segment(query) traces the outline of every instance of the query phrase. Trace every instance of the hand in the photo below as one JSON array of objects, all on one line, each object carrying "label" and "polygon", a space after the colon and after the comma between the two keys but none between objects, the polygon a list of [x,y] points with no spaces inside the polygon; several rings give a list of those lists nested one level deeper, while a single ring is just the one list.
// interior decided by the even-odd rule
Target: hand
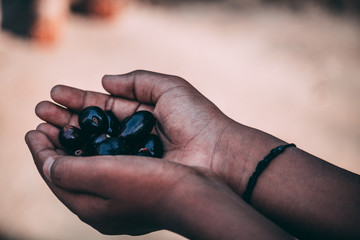
[{"label": "hand", "polygon": [[[223,168],[224,156],[227,150],[222,147],[223,135],[226,129],[231,125],[232,121],[228,118],[212,103],[202,95],[186,81],[178,77],[142,71],[136,71],[125,75],[113,76],[104,76],[103,81],[103,86],[111,95],[86,91],[64,86],[55,86],[50,93],[53,101],[67,108],[61,107],[53,103],[46,101],[39,103],[36,109],[36,113],[41,119],[61,128],[67,124],[77,125],[77,113],[85,107],[95,105],[107,110],[112,110],[118,118],[122,119],[138,110],[151,110],[157,119],[156,130],[164,145],[164,158],[180,163],[192,166],[201,166],[219,172]],[[55,146],[60,148],[57,137],[58,131],[46,132]]]},{"label": "hand", "polygon": [[[224,130],[228,125],[230,121],[216,106],[202,95],[186,81],[178,77],[142,71],[136,71],[125,75],[111,76],[105,76],[103,79],[103,87],[113,96],[121,98],[126,98],[136,102],[141,108],[145,105],[149,105],[153,107],[153,113],[158,121],[156,127],[157,132],[160,136],[164,144],[165,149],[165,153],[164,157],[180,163],[192,166],[202,166],[211,169],[214,160],[214,156],[218,154],[216,147]],[[117,112],[120,110],[113,108]]]},{"label": "hand", "polygon": [[[107,76],[103,77],[103,87],[115,98],[115,102],[121,98],[129,99],[139,109],[153,107],[153,112],[157,120],[156,129],[165,146],[165,158],[190,166],[199,166],[207,168],[223,179],[234,191],[241,195],[245,188],[248,180],[258,162],[267,154],[269,150],[285,142],[261,131],[244,126],[234,121],[221,112],[216,106],[186,81],[179,77],[144,71],[136,71],[125,75]],[[119,104],[108,103],[106,104],[118,113],[123,106]],[[52,98],[59,103],[67,105],[69,101],[60,100],[58,94],[54,93]]]},{"label": "hand", "polygon": [[[51,98],[66,109],[47,101],[39,103],[36,109],[36,114],[43,120],[59,127],[63,127],[67,124],[77,125],[77,112],[90,105],[96,105],[108,110],[112,110],[118,118],[122,119],[138,110],[151,110],[157,119],[156,130],[164,144],[164,157],[173,161],[191,166],[201,166],[209,169],[219,176],[236,192],[241,195],[245,188],[248,179],[255,168],[255,164],[267,154],[268,150],[284,142],[265,134],[242,125],[232,120],[225,115],[212,103],[187,82],[179,77],[144,71],[136,71],[124,75],[108,76],[103,77],[103,86],[111,95],[81,90],[65,86],[55,86],[51,92]],[[53,131],[49,136],[56,146],[60,147],[57,138],[57,131]]]},{"label": "hand", "polygon": [[33,156],[37,168],[51,190],[66,206],[82,220],[104,234],[126,234],[137,235],[147,233],[164,228],[165,219],[168,220],[167,214],[175,210],[171,207],[175,206],[176,199],[172,200],[172,193],[178,184],[182,184],[196,178],[196,171],[181,165],[161,159],[150,159],[145,157],[129,156],[98,156],[85,158],[68,156],[54,146],[52,142],[44,132],[56,130],[50,124],[41,124],[36,131],[30,131],[26,136],[26,141]]},{"label": "hand", "polygon": [[245,203],[211,172],[204,168],[193,168],[161,159],[133,156],[109,156],[77,157],[67,156],[60,150],[55,147],[49,138],[44,132],[53,132],[56,128],[48,124],[40,124],[37,130],[27,132],[26,141],[33,156],[37,168],[51,190],[65,205],[83,221],[104,234],[122,234],[139,235],[162,229],[167,229],[193,239],[234,239],[240,236],[255,239],[289,239],[288,235]]}]

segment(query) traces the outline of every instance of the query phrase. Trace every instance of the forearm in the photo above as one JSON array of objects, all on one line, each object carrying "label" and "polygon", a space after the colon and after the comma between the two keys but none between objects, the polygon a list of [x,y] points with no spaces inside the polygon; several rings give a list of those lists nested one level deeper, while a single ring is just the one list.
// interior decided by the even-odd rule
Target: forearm
[{"label": "forearm", "polygon": [[360,219],[360,180],[358,176],[328,163],[309,154],[299,149],[288,149],[284,155],[278,157],[268,168],[263,174],[262,178],[254,191],[252,203],[256,208],[272,218],[283,227],[294,233],[297,237],[336,239],[353,239],[360,238],[360,232],[358,226]]},{"label": "forearm", "polygon": [[173,196],[173,204],[172,217],[167,220],[168,224],[167,229],[178,233],[190,239],[206,239],[210,240],[229,239],[292,239],[283,230],[260,214],[241,199],[237,195],[224,185],[212,182],[207,182],[204,184],[200,181],[190,184],[182,184],[176,189],[176,193]]},{"label": "forearm", "polygon": [[[350,238],[359,237],[360,233],[357,226],[360,219],[360,180],[359,176],[332,165],[297,148],[288,148],[280,155],[274,159],[260,176],[254,189],[250,202],[254,207],[284,228],[298,237],[315,238],[320,236],[330,238]],[[226,164],[219,173],[228,183],[237,194],[241,196],[245,189],[248,180],[254,171],[258,162],[266,156],[272,148],[285,143],[284,142],[266,133],[237,124],[237,128],[232,128],[230,140],[226,145],[229,151],[236,151],[233,155],[227,154]]]}]

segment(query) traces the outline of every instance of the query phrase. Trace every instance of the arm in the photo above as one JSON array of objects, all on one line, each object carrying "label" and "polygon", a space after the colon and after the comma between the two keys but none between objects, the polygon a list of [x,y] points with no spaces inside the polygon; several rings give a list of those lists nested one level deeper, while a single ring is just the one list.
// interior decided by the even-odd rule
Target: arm
[{"label": "arm", "polygon": [[[360,176],[339,168],[297,148],[288,148],[284,153],[275,158],[260,176],[255,187],[250,203],[255,208],[298,238],[313,239],[355,239],[360,237],[358,225],[360,218]],[[238,127],[227,133],[232,142],[222,142],[229,151],[226,155],[227,163],[223,170],[218,172],[228,182],[232,189],[240,195],[244,192],[247,182],[258,162],[264,158],[272,148],[285,143],[277,138],[257,130],[234,123]],[[232,155],[236,149],[238,154],[232,159]],[[247,137],[243,137],[244,133]]]},{"label": "arm", "polygon": [[[104,76],[103,81],[103,86],[111,95],[88,92],[64,86],[57,86],[53,88],[51,95],[54,101],[70,109],[70,111],[48,102],[41,102],[36,109],[37,115],[45,121],[60,127],[69,123],[74,124],[77,117],[76,112],[89,105],[97,105],[108,110],[113,110],[120,120],[138,109],[146,109],[152,111],[157,119],[156,129],[164,144],[164,158],[185,165],[203,167],[210,170],[223,180],[236,193],[241,196],[246,186],[248,179],[253,172],[257,163],[273,148],[285,142],[263,132],[240,124],[228,118],[212,103],[203,96],[186,81],[178,77],[143,71],[136,71],[128,74],[115,76]],[[356,226],[359,221],[360,181],[358,175],[346,171],[323,161],[298,149],[290,148],[274,160],[259,178],[254,190],[250,203],[257,209],[289,232],[299,237],[314,238],[318,237],[341,238],[359,237],[360,233]],[[52,142],[57,143],[56,134],[51,134],[47,132]]]}]

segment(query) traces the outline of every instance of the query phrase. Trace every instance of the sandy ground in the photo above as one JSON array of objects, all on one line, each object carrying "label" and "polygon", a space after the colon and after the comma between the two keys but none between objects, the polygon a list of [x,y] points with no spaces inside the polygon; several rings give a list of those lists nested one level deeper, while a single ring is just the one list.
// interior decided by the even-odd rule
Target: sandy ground
[{"label": "sandy ground", "polygon": [[49,98],[49,92],[52,86],[59,83],[102,92],[100,80],[105,73],[122,73],[137,69],[147,69],[182,76],[188,80],[228,115],[242,123],[271,133],[287,141],[296,143],[299,147],[343,168],[360,174],[360,33],[359,24],[350,18],[329,15],[317,9],[296,13],[282,9],[221,9],[212,7],[196,6],[168,9],[132,5],[112,23],[87,19],[77,16],[71,16],[62,38],[55,47],[42,47],[14,37],[4,32],[0,33],[0,190],[0,233],[26,239],[46,240],[109,239],[183,239],[175,234],[163,231],[136,238],[103,236],[83,223],[63,206],[52,194],[38,175],[23,138],[27,131],[35,128],[40,121],[34,113],[35,103]]}]

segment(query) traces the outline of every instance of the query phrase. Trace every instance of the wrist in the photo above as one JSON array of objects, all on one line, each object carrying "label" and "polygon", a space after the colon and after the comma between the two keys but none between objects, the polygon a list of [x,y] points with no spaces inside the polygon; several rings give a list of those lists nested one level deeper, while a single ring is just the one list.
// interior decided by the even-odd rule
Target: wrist
[{"label": "wrist", "polygon": [[242,195],[246,188],[249,178],[253,173],[259,161],[260,161],[268,154],[270,150],[282,144],[285,144],[285,142],[273,136],[256,129],[245,126],[234,121],[231,119],[229,124],[223,131],[222,135],[218,144],[218,148],[212,170],[226,182],[230,188],[240,196]]}]

